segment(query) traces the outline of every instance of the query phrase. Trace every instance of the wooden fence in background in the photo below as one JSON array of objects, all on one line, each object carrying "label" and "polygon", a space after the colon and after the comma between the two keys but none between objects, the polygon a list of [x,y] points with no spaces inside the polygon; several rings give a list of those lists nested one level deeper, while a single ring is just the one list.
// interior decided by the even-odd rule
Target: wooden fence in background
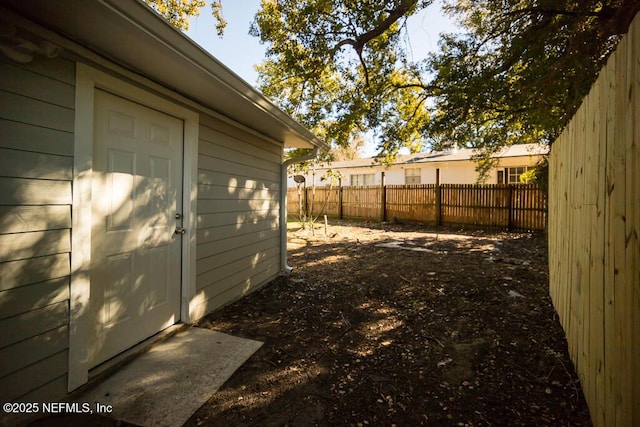
[{"label": "wooden fence in background", "polygon": [[549,186],[549,228],[550,293],[567,337],[570,353],[577,370],[595,427],[623,427],[640,426],[640,246],[639,242],[640,222],[640,51],[640,15],[633,21],[629,33],[625,35],[571,122],[552,146],[550,157]]},{"label": "wooden fence in background", "polygon": [[426,185],[400,185],[357,187],[340,187],[290,188],[288,195],[288,213],[293,216],[298,215],[302,206],[304,212],[340,218],[361,219],[414,221],[438,225],[467,225],[495,227],[516,230],[544,230],[546,225],[546,201],[543,191],[533,185],[457,185],[451,184],[439,185],[430,184]]}]

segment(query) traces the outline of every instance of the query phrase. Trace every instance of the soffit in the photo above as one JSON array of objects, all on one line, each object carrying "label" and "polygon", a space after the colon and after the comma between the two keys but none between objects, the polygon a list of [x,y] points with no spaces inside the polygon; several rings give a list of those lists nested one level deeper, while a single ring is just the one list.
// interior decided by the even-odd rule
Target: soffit
[{"label": "soffit", "polygon": [[327,150],[326,144],[272,103],[260,93],[177,29],[167,23],[145,4],[138,0],[34,0],[24,1],[10,0],[3,3],[29,19],[60,34],[126,68],[142,75],[196,102],[273,139],[284,142],[285,147],[300,148],[318,147]]}]

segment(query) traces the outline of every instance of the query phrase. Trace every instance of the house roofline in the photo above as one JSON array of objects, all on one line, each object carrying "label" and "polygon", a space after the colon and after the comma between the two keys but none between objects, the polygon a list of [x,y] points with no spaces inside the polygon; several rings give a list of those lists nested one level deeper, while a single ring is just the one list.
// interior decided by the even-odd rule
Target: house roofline
[{"label": "house roofline", "polygon": [[[418,166],[427,164],[440,163],[449,163],[469,161],[474,161],[470,157],[465,159],[439,160],[426,161],[418,162],[401,162],[395,163],[388,167],[379,164],[375,164],[355,166],[345,166],[323,167],[317,167],[316,170],[343,169],[357,169],[368,168],[383,167],[387,169],[394,166]],[[531,154],[529,155],[520,155],[504,157],[498,157],[495,159],[504,159],[524,157],[541,156],[545,154]]]},{"label": "house roofline", "polygon": [[[351,169],[374,168],[381,167],[387,169],[394,166],[414,166],[436,163],[447,163],[467,161],[474,161],[470,154],[470,157],[458,158],[442,158],[434,157],[416,160],[412,159],[405,160],[393,163],[390,167],[375,163],[358,165],[351,165],[347,164],[339,165],[316,167],[317,170],[340,169]],[[498,160],[503,159],[526,157],[544,156],[549,153],[543,152],[529,152],[510,155],[504,155],[508,153],[505,153],[492,156],[490,157]],[[439,153],[419,153],[413,156],[416,156],[422,154],[426,156],[430,155],[435,157]],[[543,145],[533,144],[522,144],[528,146],[535,145],[541,147]],[[444,154],[439,157],[452,156],[451,154]],[[353,161],[363,161],[369,159],[357,159]],[[375,158],[369,158],[373,163]],[[352,161],[344,161],[344,163],[350,162]]]}]

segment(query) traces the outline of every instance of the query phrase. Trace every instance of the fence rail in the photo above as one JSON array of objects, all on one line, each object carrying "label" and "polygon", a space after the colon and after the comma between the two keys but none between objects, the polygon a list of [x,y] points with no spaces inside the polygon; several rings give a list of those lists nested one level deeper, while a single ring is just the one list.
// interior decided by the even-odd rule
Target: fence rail
[{"label": "fence rail", "polygon": [[324,215],[340,218],[415,221],[440,225],[468,225],[498,227],[515,230],[545,230],[547,206],[544,192],[535,185],[485,185],[427,184],[425,185],[392,185],[386,186],[293,188],[288,191],[288,214],[297,216],[301,211],[316,215]]}]

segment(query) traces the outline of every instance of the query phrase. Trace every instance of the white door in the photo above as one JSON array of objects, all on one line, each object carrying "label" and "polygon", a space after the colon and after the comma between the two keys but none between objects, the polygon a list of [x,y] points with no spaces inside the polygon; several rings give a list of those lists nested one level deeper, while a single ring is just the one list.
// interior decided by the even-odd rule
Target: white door
[{"label": "white door", "polygon": [[183,131],[182,120],[97,89],[95,95],[92,195],[91,275],[90,284],[91,327],[89,349],[90,366],[95,366],[169,326],[179,321],[181,284],[181,235],[176,233],[176,228],[181,226]]}]

